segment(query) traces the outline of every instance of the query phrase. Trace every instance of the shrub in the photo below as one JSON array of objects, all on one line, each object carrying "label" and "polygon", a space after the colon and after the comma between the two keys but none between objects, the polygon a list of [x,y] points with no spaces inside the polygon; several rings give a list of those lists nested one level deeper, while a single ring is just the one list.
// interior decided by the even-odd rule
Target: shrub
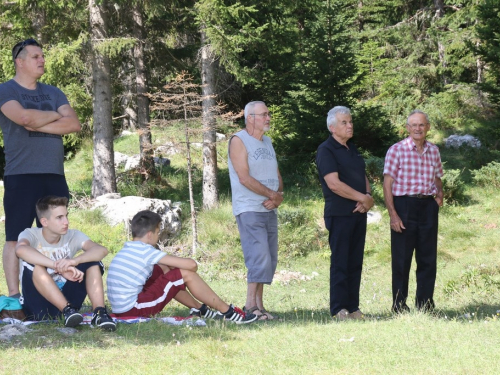
[{"label": "shrub", "polygon": [[319,240],[320,232],[312,214],[305,209],[299,208],[280,208],[278,211],[279,235],[279,257],[290,258],[307,255],[311,252],[319,249]]},{"label": "shrub", "polygon": [[442,178],[443,186],[444,200],[448,203],[455,203],[461,201],[463,198],[464,182],[461,178],[462,171],[457,169],[445,169],[444,174]]},{"label": "shrub", "polygon": [[373,156],[369,155],[371,156],[365,157],[366,170],[366,174],[368,178],[371,183],[383,183],[384,158]]},{"label": "shrub", "polygon": [[494,161],[484,166],[478,170],[472,171],[474,181],[478,184],[482,186],[490,186],[494,188],[500,188],[500,163]]}]

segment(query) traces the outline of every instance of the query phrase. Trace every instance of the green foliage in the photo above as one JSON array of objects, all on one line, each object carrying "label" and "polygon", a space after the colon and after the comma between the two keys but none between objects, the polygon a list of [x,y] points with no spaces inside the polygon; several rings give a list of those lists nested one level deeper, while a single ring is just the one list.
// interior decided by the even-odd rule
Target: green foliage
[{"label": "green foliage", "polygon": [[463,171],[456,169],[448,169],[444,168],[444,174],[442,178],[444,197],[445,202],[449,204],[454,203],[460,202],[463,198],[464,190],[465,185],[461,177]]},{"label": "green foliage", "polygon": [[500,40],[498,36],[500,29],[500,1],[496,0],[484,0],[478,7],[478,24],[476,28],[476,34],[480,41],[475,47],[476,53],[480,56],[484,63],[488,64],[489,69],[487,69],[483,88],[489,92],[491,96],[491,101],[498,106],[500,102]]},{"label": "green foliage", "polygon": [[376,156],[384,157],[389,147],[396,143],[399,139],[398,133],[396,127],[390,123],[388,116],[384,109],[379,105],[372,103],[357,103],[353,110],[354,133],[353,140],[354,144],[362,151],[368,151]]},{"label": "green foliage", "polygon": [[367,177],[370,183],[381,184],[383,183],[384,158],[374,156],[370,155],[364,155],[365,161],[366,169],[365,167]]},{"label": "green foliage", "polygon": [[279,233],[279,251],[280,259],[286,262],[293,258],[298,257],[305,256],[310,253],[319,250],[321,246],[319,238],[320,232],[316,225],[312,213],[306,209],[301,207],[290,208],[290,207],[279,207],[278,213]]},{"label": "green foliage", "polygon": [[474,181],[480,185],[489,187],[497,189],[500,188],[500,162],[493,161],[485,166],[478,170],[472,171]]}]

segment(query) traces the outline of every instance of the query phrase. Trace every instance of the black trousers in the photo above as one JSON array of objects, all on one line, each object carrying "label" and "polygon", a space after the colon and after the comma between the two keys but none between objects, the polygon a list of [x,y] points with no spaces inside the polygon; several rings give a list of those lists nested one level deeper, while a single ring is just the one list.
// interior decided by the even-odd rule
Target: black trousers
[{"label": "black trousers", "polygon": [[394,203],[395,208],[406,229],[399,233],[391,230],[392,279],[393,304],[392,308],[396,311],[409,309],[407,305],[409,275],[414,250],[417,267],[416,274],[416,293],[415,306],[420,309],[434,309],[434,303],[433,296],[436,277],[438,221],[439,206],[432,197],[422,199],[411,197],[400,197],[394,196]]},{"label": "black trousers", "polygon": [[332,316],[337,314],[342,309],[347,309],[350,313],[359,309],[359,295],[364,251],[367,223],[367,214],[357,214],[352,216],[341,216],[325,217],[325,225],[329,232],[329,242],[331,250],[330,281],[330,311]]}]

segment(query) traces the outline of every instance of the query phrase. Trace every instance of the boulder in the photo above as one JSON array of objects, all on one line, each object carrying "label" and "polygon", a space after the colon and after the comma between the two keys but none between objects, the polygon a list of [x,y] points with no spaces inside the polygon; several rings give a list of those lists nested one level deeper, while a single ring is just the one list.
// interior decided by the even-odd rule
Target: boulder
[{"label": "boulder", "polygon": [[[129,156],[122,153],[116,152],[114,154],[114,162],[115,168],[123,167],[125,171],[131,170],[139,167],[140,161],[140,155]],[[160,157],[153,157],[154,162],[156,166],[166,166],[170,165],[170,160],[166,158]]]},{"label": "boulder", "polygon": [[457,148],[463,145],[466,145],[475,148],[480,148],[481,146],[481,142],[476,138],[470,135],[462,135],[464,136],[456,135],[452,135],[447,138],[445,138],[445,147],[450,148],[450,147]]},{"label": "boulder", "polygon": [[171,142],[168,142],[156,148],[155,152],[155,155],[174,155],[179,153],[182,151],[175,144]]},{"label": "boulder", "polygon": [[379,223],[381,221],[382,217],[381,213],[377,211],[369,211],[367,214],[367,224]]},{"label": "boulder", "polygon": [[122,153],[118,152],[114,152],[114,164],[115,168],[117,168],[125,165],[126,164],[129,157],[126,155]]},{"label": "boulder", "polygon": [[101,209],[108,223],[113,226],[122,222],[131,237],[130,226],[131,220],[136,213],[143,210],[149,210],[158,213],[162,218],[162,223],[159,242],[163,245],[166,245],[168,240],[179,234],[181,230],[181,210],[178,204],[172,204],[170,200],[165,200],[155,199],[133,196],[121,197],[120,193],[113,193],[103,195],[95,199],[93,209]]}]

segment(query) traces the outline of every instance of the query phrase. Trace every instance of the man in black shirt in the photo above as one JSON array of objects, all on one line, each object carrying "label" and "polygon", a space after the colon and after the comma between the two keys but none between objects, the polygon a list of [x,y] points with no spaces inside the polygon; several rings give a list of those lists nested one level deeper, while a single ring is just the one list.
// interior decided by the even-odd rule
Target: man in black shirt
[{"label": "man in black shirt", "polygon": [[316,162],[325,201],[324,217],[325,225],[329,232],[329,242],[331,250],[330,281],[330,311],[332,316],[338,320],[357,319],[363,319],[363,315],[359,308],[359,293],[366,231],[367,221],[367,213],[374,204],[369,183],[365,171],[365,162],[354,145],[349,140],[353,135],[353,123],[349,108],[341,106],[336,106],[329,111],[327,119],[327,127],[332,135],[318,147]]}]

